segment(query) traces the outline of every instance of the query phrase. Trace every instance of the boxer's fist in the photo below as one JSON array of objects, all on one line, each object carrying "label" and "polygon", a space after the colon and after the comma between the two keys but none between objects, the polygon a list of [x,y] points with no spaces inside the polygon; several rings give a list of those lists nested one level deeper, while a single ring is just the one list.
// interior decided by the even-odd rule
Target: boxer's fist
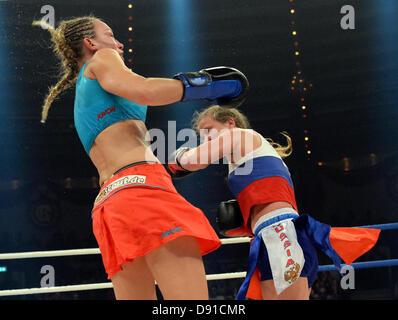
[{"label": "boxer's fist", "polygon": [[183,96],[181,101],[187,101],[204,99],[220,105],[232,107],[239,107],[245,100],[247,96],[249,88],[249,83],[245,75],[237,69],[229,67],[222,66],[220,67],[216,67],[203,69],[197,72],[179,73],[173,77],[182,81],[184,88]]},{"label": "boxer's fist", "polygon": [[183,168],[180,162],[181,156],[190,148],[178,148],[170,157],[170,159],[168,163],[168,168],[173,178],[181,178],[186,176],[192,173],[192,171],[189,171]]}]

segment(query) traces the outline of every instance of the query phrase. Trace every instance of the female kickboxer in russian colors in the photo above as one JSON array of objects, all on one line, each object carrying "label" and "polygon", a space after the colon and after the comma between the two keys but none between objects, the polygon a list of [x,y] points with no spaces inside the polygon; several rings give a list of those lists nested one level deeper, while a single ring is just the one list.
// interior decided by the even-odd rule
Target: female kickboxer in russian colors
[{"label": "female kickboxer in russian colors", "polygon": [[[62,63],[62,75],[60,81],[50,89],[43,106],[42,123],[46,121],[49,109],[55,98],[66,89],[75,83],[74,120],[76,129],[85,150],[98,171],[101,188],[94,204],[92,212],[93,230],[100,249],[105,270],[112,281],[116,299],[156,299],[155,279],[164,299],[208,299],[208,290],[202,256],[218,248],[221,243],[203,212],[186,201],[174,188],[170,176],[151,150],[145,138],[147,130],[145,125],[147,106],[159,106],[181,101],[203,99],[221,101],[237,105],[243,101],[247,91],[248,82],[244,75],[236,69],[225,67],[210,68],[195,72],[177,74],[174,79],[158,78],[146,78],[133,72],[123,63],[123,44],[116,40],[111,28],[101,20],[92,16],[86,16],[60,22],[56,30],[47,24],[55,53]],[[43,25],[39,20],[33,25]]]},{"label": "female kickboxer in russian colors", "polygon": [[263,136],[250,128],[247,118],[235,108],[213,105],[194,116],[194,128],[199,131],[205,142],[195,148],[178,148],[168,166],[172,173],[178,177],[182,177],[194,171],[203,169],[216,160],[225,157],[229,164],[228,186],[237,199],[221,202],[218,213],[218,222],[221,234],[228,236],[254,236],[250,249],[247,275],[237,295],[236,299],[279,299],[283,300],[298,299],[302,300],[309,299],[311,287],[316,278],[318,270],[317,248],[326,253],[340,270],[341,258],[348,264],[372,248],[377,241],[380,230],[357,228],[332,228],[328,225],[319,222],[307,215],[299,215],[295,197],[293,182],[289,170],[282,159],[290,155],[292,151],[292,142],[288,135],[284,134],[288,142],[287,146],[282,146]]}]

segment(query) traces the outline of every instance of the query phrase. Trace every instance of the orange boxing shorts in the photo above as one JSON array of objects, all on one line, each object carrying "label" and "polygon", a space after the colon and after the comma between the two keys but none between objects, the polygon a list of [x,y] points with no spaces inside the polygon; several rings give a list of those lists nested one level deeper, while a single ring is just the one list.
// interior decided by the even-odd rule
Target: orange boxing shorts
[{"label": "orange boxing shorts", "polygon": [[136,258],[143,256],[170,241],[182,236],[191,236],[196,237],[202,256],[217,249],[221,244],[220,240],[203,212],[191,204],[182,196],[178,193],[173,184],[170,176],[161,163],[139,162],[127,166],[119,170],[109,179],[105,182],[95,200],[94,207],[92,211],[93,231],[101,253],[104,266],[109,280],[116,273],[122,269],[120,265],[131,262]]}]

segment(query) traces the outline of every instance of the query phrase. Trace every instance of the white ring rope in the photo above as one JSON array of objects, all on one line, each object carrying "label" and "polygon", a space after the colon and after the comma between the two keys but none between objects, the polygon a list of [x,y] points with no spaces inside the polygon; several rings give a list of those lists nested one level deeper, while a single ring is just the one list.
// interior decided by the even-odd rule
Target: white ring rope
[{"label": "white ring rope", "polygon": [[[46,287],[40,288],[22,289],[18,289],[6,290],[0,291],[0,296],[11,296],[20,295],[39,294],[50,293],[63,292],[78,291],[87,290],[106,289],[113,288],[113,284],[110,282],[106,282],[104,283],[87,284],[79,285],[70,285],[66,286]],[[209,281],[212,280],[218,280],[240,278],[245,278],[247,272],[235,272],[233,273],[224,273],[220,274],[206,275],[206,279]]]},{"label": "white ring rope", "polygon": [[[76,285],[72,285],[51,287],[38,288],[24,289],[0,290],[0,296],[7,296],[50,293],[101,289],[113,288],[112,282],[107,282],[105,283],[100,283]],[[10,253],[0,254],[0,260],[20,259],[27,258],[54,257],[67,256],[100,254],[99,248],[92,248],[90,249],[81,249],[63,250],[45,251]],[[216,280],[240,278],[245,278],[247,272],[234,272],[232,273],[224,273],[220,274],[206,275],[206,280]],[[248,237],[238,237],[234,238],[227,238],[221,239],[221,245],[230,244],[249,243],[252,238]],[[382,230],[385,229],[398,229],[398,223],[382,225],[366,226],[367,227],[376,227]],[[397,265],[396,260],[391,264],[391,261],[385,260],[379,262],[387,262],[391,265]],[[369,264],[369,262],[360,262],[356,264]]]},{"label": "white ring rope", "polygon": [[[105,283],[100,283],[77,285],[70,285],[64,286],[23,289],[13,289],[0,291],[0,296],[8,296],[21,295],[36,294],[75,291],[113,288],[112,282],[107,282]],[[7,254],[3,255],[8,259],[19,258],[46,257],[79,255],[88,254],[98,254],[100,249],[78,249],[76,250],[62,250],[42,252],[33,252],[13,254]],[[390,259],[388,260],[383,260],[360,262],[352,263],[351,266],[359,269],[364,268],[382,267],[391,266],[398,266],[398,259]],[[234,272],[232,273],[224,273],[220,274],[206,275],[207,281],[214,280],[245,278],[246,276],[246,272]],[[222,244],[243,243],[250,242],[250,238],[221,239]],[[335,270],[335,265],[324,265],[319,267],[318,272]]]},{"label": "white ring rope", "polygon": [[[85,284],[79,285],[73,285],[48,287],[24,289],[0,290],[0,296],[13,296],[20,295],[39,294],[50,293],[65,292],[89,290],[106,289],[113,288],[112,282],[106,282],[104,283]],[[99,248],[91,248],[89,249],[56,250],[50,251],[22,252],[18,253],[10,253],[0,254],[0,260],[22,259],[27,258],[58,257],[64,256],[87,255],[100,254]],[[226,273],[207,275],[206,276],[207,281],[215,280],[245,278],[247,272],[235,272],[231,273]],[[222,245],[232,244],[249,243],[252,239],[249,237],[237,237],[235,238],[226,238],[220,240]]]},{"label": "white ring rope", "polygon": [[85,255],[100,254],[99,248],[95,248],[91,249],[80,249],[64,250],[44,251],[28,252],[12,253],[0,254],[0,260],[8,260],[30,258],[53,257],[70,256],[81,255]]},{"label": "white ring rope", "polygon": [[75,291],[90,290],[101,289],[114,288],[111,282],[108,283],[98,283],[94,284],[76,285],[61,286],[51,287],[33,288],[29,289],[20,289],[6,290],[0,291],[0,296],[13,296],[18,295],[41,294],[47,293],[66,292]]},{"label": "white ring rope", "polygon": [[[29,258],[53,257],[68,256],[81,255],[85,255],[100,254],[99,248],[91,248],[89,249],[80,249],[64,250],[44,251],[28,252],[14,253],[10,253],[0,254],[0,260],[20,259]],[[236,238],[229,238],[221,239],[222,245],[229,244],[249,243],[252,239],[248,237],[238,237]]]}]

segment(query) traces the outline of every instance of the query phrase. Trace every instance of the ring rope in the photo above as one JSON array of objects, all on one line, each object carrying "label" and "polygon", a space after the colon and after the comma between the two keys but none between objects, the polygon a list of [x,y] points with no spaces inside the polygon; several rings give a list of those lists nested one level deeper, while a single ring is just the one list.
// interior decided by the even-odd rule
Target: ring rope
[{"label": "ring rope", "polygon": [[[382,267],[394,266],[398,266],[398,259],[388,259],[386,260],[379,260],[373,261],[359,262],[353,263],[349,266],[351,266],[355,269],[373,268]],[[318,267],[318,272],[331,271],[338,271],[338,269],[333,265],[323,265]],[[341,264],[342,267],[346,266],[346,264]]]},{"label": "ring rope", "polygon": [[104,289],[113,288],[113,284],[110,282],[106,283],[97,283],[93,284],[75,285],[62,286],[50,287],[35,288],[25,289],[18,289],[6,290],[0,291],[0,296],[13,296],[20,295],[39,294],[50,293],[65,292],[78,291],[89,290]]},{"label": "ring rope", "polygon": [[[40,288],[22,289],[18,289],[6,290],[0,291],[0,296],[11,296],[20,295],[39,294],[50,293],[63,292],[80,291],[89,290],[104,289],[113,288],[113,285],[110,281],[105,283],[86,284],[80,285],[70,285],[66,286],[46,287]],[[354,269],[373,268],[379,267],[398,266],[398,259],[391,259],[387,260],[382,260],[362,262],[352,263],[351,265]],[[245,278],[247,272],[234,272],[232,273],[224,273],[220,274],[206,275],[206,279],[209,281],[214,280],[233,279],[240,278]],[[338,271],[334,265],[324,265],[319,267],[318,272],[329,271]],[[345,266],[344,264],[341,266]]]},{"label": "ring rope", "polygon": [[[89,248],[87,249],[78,249],[64,250],[42,251],[28,252],[12,253],[8,253],[0,254],[0,260],[20,259],[29,258],[54,257],[68,256],[81,255],[85,255],[100,254],[99,248]],[[222,245],[227,244],[232,244],[247,243],[251,241],[251,237],[238,237],[236,238],[231,238],[221,239]]]},{"label": "ring rope", "polygon": [[[89,290],[104,289],[113,288],[112,282],[107,282],[103,283],[88,284],[78,285],[72,285],[64,286],[48,287],[25,289],[18,289],[6,290],[0,291],[0,296],[8,296],[21,295],[38,294],[62,292],[78,291]],[[232,279],[237,278],[243,278],[246,276],[246,272],[235,272],[231,273],[224,273],[220,274],[206,275],[206,278],[208,281],[213,280]]]},{"label": "ring rope", "polygon": [[389,230],[398,229],[398,223],[389,223],[385,224],[381,224],[371,225],[359,226],[356,228],[368,228],[372,229]]},{"label": "ring rope", "polygon": [[[35,294],[63,292],[90,290],[114,288],[111,282],[107,282],[105,283],[101,283],[77,285],[72,285],[51,287],[37,288],[4,290],[0,291],[0,296],[9,296]],[[58,250],[48,251],[25,252],[17,253],[12,253],[0,254],[0,260],[31,258],[68,256],[100,254],[99,248],[93,248],[89,249]],[[370,268],[394,266],[398,266],[398,259],[391,259],[387,260],[383,260],[362,262],[352,263],[351,266],[355,269]],[[235,272],[231,273],[224,273],[220,274],[206,275],[207,281],[216,280],[240,278],[244,278],[246,276],[246,272]],[[227,244],[247,243],[251,241],[251,237],[238,237],[234,238],[229,238],[221,239],[222,245]],[[383,230],[387,230],[398,229],[398,223],[390,223],[386,224],[380,224],[376,225],[360,226],[360,228],[373,228]],[[324,265],[319,267],[318,272],[331,271],[338,271],[334,265]]]},{"label": "ring rope", "polygon": [[[0,254],[0,260],[20,259],[27,258],[55,257],[65,256],[82,255],[100,254],[99,248],[91,248],[87,249],[79,249],[65,250],[43,251],[30,252],[12,253],[6,253]],[[238,237],[234,238],[227,238],[221,239],[222,245],[231,244],[249,243],[252,239],[249,237]],[[382,224],[363,226],[358,227],[360,228],[371,228],[383,230],[387,230],[398,229],[398,223],[390,223],[386,224]]]},{"label": "ring rope", "polygon": [[0,260],[20,259],[29,258],[55,257],[67,256],[84,255],[100,254],[99,248],[92,248],[90,249],[79,249],[65,250],[43,251],[28,252],[12,253],[0,254]]}]

